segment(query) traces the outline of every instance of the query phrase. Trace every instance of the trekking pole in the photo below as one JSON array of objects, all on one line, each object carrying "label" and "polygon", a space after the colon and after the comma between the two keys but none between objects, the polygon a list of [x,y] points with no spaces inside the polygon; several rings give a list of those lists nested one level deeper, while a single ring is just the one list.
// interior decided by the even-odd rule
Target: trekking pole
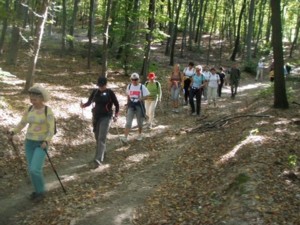
[{"label": "trekking pole", "polygon": [[66,190],[63,185],[55,168],[47,151],[47,150],[44,149],[45,152],[50,163],[53,170],[56,175],[57,179],[58,179],[61,186],[65,194],[66,194]]}]

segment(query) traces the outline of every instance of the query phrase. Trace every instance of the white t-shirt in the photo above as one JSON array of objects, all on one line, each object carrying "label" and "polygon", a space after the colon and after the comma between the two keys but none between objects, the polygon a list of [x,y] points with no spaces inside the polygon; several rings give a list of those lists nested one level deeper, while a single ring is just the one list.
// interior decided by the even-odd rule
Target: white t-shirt
[{"label": "white t-shirt", "polygon": [[211,72],[209,71],[202,71],[202,73],[204,76],[207,81],[211,75]]},{"label": "white t-shirt", "polygon": [[218,87],[218,83],[220,79],[218,74],[211,74],[209,78],[208,79],[208,87],[216,88]]},{"label": "white t-shirt", "polygon": [[190,69],[189,67],[186,67],[183,72],[185,75],[185,76],[190,77],[192,77],[195,73],[196,72],[194,68]]},{"label": "white t-shirt", "polygon": [[147,88],[143,85],[142,86],[142,92],[144,93],[141,93],[141,84],[139,84],[135,86],[132,84],[130,84],[127,86],[126,93],[130,98],[132,102],[138,102],[139,100],[139,98],[144,97],[149,95],[150,93]]},{"label": "white t-shirt", "polygon": [[258,64],[258,68],[263,69],[264,67],[264,62],[260,61]]}]

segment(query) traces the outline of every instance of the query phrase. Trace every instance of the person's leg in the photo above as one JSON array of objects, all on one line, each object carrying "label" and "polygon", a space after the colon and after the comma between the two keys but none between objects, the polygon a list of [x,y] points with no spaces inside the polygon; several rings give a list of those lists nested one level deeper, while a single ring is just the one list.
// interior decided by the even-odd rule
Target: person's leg
[{"label": "person's leg", "polygon": [[218,88],[212,88],[212,92],[211,90],[212,93],[211,94],[214,105],[215,107],[216,105],[217,92]]},{"label": "person's leg", "polygon": [[260,73],[260,69],[258,67],[257,70],[255,81],[257,81],[259,79]]},{"label": "person's leg", "polygon": [[178,112],[179,102],[179,96],[181,88],[180,86],[176,88],[174,92],[174,97],[175,99],[174,104],[175,112]]},{"label": "person's leg", "polygon": [[143,124],[144,119],[141,107],[137,107],[136,111],[136,115],[138,127],[138,131],[139,135],[138,140],[141,140],[142,136]]},{"label": "person's leg", "polygon": [[189,101],[191,108],[191,113],[194,113],[195,111],[194,99],[195,93],[194,89],[192,89],[191,88],[189,97]]},{"label": "person's leg", "polygon": [[204,87],[203,92],[204,99],[206,102],[207,98],[208,92],[207,94],[208,90],[208,87]]},{"label": "person's leg", "polygon": [[231,88],[231,97],[234,98],[234,84],[232,83],[230,84]]},{"label": "person's leg", "polygon": [[157,102],[156,100],[154,101],[150,101],[149,108],[149,124],[151,127],[154,121],[155,114],[155,110]]},{"label": "person's leg", "polygon": [[[40,149],[41,141],[32,141],[30,139],[26,148],[26,157],[29,158],[31,154],[32,156],[30,164],[29,171],[32,181],[36,194],[44,194],[45,192],[45,187],[43,173],[42,169],[43,169],[44,164],[46,155],[45,151],[41,147]],[[30,145],[30,149],[27,149],[28,146],[29,147]]]},{"label": "person's leg", "polygon": [[151,112],[151,108],[150,110],[151,104],[152,101],[148,100],[145,100],[145,108],[146,114],[148,118],[148,119],[150,123]]},{"label": "person's leg", "polygon": [[103,162],[104,158],[104,156],[106,149],[106,140],[108,131],[110,126],[111,118],[109,117],[103,117],[102,119],[101,117],[99,124],[98,122],[99,129],[99,133],[97,139],[97,145],[95,157],[95,160],[97,160],[101,162]]},{"label": "person's leg", "polygon": [[196,93],[196,111],[197,115],[200,115],[201,103],[201,96],[202,92],[200,91],[203,89],[199,89]]},{"label": "person's leg", "polygon": [[134,109],[131,107],[129,107],[127,111],[126,119],[125,132],[124,130],[125,138],[127,138],[128,137],[130,130],[132,126],[132,123],[135,113]]},{"label": "person's leg", "polygon": [[212,99],[212,94],[213,88],[211,87],[207,87],[207,96],[208,104],[210,104]]}]

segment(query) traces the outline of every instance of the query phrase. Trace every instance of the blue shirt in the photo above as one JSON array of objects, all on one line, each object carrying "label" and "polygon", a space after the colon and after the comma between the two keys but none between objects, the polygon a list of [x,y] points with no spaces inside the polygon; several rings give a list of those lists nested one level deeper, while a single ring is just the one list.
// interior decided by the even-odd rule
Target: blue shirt
[{"label": "blue shirt", "polygon": [[199,75],[195,74],[192,78],[193,78],[193,82],[191,86],[193,88],[200,88],[202,84],[206,81],[205,76],[204,78],[203,74]]}]

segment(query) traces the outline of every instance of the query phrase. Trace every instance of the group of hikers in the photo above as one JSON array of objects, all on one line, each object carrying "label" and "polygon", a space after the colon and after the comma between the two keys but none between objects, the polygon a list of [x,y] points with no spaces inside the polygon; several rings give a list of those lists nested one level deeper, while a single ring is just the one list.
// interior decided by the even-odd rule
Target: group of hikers
[{"label": "group of hikers", "polygon": [[[13,141],[14,135],[18,133],[28,124],[25,140],[25,152],[28,170],[34,189],[30,196],[31,201],[39,202],[45,198],[45,186],[43,174],[43,167],[49,146],[51,140],[55,133],[55,118],[52,109],[46,103],[50,97],[49,92],[39,84],[34,84],[28,91],[31,105],[24,113],[20,121],[14,128],[9,131],[9,139]],[[185,105],[190,105],[191,111],[191,115],[195,116],[200,115],[201,107],[201,97],[210,104],[216,105],[217,96],[221,97],[223,84],[228,81],[231,87],[231,96],[233,99],[236,94],[240,78],[240,71],[235,64],[230,70],[229,76],[225,74],[224,68],[220,67],[218,72],[216,68],[205,66],[203,69],[201,65],[194,66],[194,62],[190,62],[186,68],[181,72],[179,64],[175,64],[168,81],[168,90],[172,103],[172,112],[178,113],[180,92],[184,94]],[[120,138],[123,143],[128,142],[128,136],[132,127],[134,117],[136,117],[138,128],[138,133],[137,140],[142,141],[143,124],[146,117],[147,119],[147,125],[151,130],[154,125],[154,119],[156,106],[162,100],[162,89],[161,84],[157,80],[156,73],[152,72],[147,75],[147,81],[141,85],[139,73],[132,73],[130,77],[131,82],[127,86],[126,91],[127,99],[126,122],[124,131],[124,135]],[[106,138],[112,121],[117,121],[119,115],[120,107],[118,99],[114,91],[107,87],[107,78],[103,77],[99,77],[97,81],[98,88],[93,90],[85,103],[81,102],[79,107],[83,108],[93,105],[92,109],[93,117],[93,130],[96,141],[96,150],[95,156],[92,162],[93,168],[97,168],[103,164],[106,148]],[[193,100],[196,99],[196,107]]]}]

